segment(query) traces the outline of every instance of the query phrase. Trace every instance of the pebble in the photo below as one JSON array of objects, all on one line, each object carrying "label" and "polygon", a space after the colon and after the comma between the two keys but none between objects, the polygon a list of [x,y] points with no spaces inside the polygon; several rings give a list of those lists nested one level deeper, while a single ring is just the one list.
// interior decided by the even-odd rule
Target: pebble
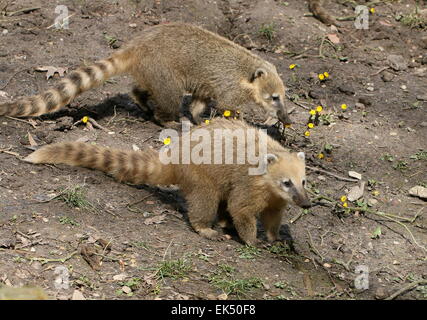
[{"label": "pebble", "polygon": [[4,35],[8,34],[9,31],[6,29],[5,28],[2,32],[2,35]]},{"label": "pebble", "polygon": [[131,288],[127,286],[123,286],[121,289],[124,293],[128,294],[132,292]]},{"label": "pebble", "polygon": [[387,295],[384,288],[380,287],[375,291],[375,298],[381,300],[385,298],[386,298]]},{"label": "pebble", "polygon": [[386,72],[386,71],[382,73],[381,78],[384,82],[389,82],[393,80],[394,79],[394,75],[392,73],[388,72]]},{"label": "pebble", "polygon": [[86,299],[82,293],[78,290],[74,290],[74,292],[73,292],[71,300],[86,300]]},{"label": "pebble", "polygon": [[378,200],[371,198],[370,200],[369,198],[367,202],[369,206],[374,206],[378,204]]},{"label": "pebble", "polygon": [[427,101],[427,94],[423,94],[422,95],[418,95],[417,94],[416,99],[422,101]]},{"label": "pebble", "polygon": [[393,70],[398,71],[406,70],[408,67],[408,65],[405,59],[402,55],[389,55],[387,58],[387,60],[390,66]]}]

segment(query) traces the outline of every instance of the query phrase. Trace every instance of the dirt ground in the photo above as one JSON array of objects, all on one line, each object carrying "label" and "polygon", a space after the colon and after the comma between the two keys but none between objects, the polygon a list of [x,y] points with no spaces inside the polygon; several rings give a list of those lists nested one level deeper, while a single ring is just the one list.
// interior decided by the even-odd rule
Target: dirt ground
[{"label": "dirt ground", "polygon": [[[25,8],[39,9],[0,16],[0,101],[34,94],[57,83],[59,75],[47,80],[46,73],[35,71],[40,66],[66,67],[70,70],[105,57],[142,30],[156,24],[182,20],[206,27],[244,46],[276,65],[288,89],[289,105],[295,124],[286,131],[285,145],[292,149],[307,152],[307,165],[324,171],[307,170],[315,206],[307,211],[291,206],[284,218],[281,233],[284,239],[293,239],[294,251],[283,244],[266,245],[258,249],[243,246],[235,235],[223,242],[213,242],[200,237],[191,229],[185,215],[185,203],[177,191],[122,184],[99,172],[59,165],[35,166],[20,160],[30,153],[31,143],[41,145],[54,142],[79,140],[120,148],[162,146],[158,139],[161,128],[145,118],[129,97],[132,81],[128,76],[120,77],[82,95],[57,114],[31,119],[0,118],[0,284],[41,287],[53,299],[289,299],[384,299],[408,285],[395,299],[427,299],[427,224],[426,201],[409,195],[408,190],[417,185],[427,187],[427,119],[426,115],[427,73],[427,28],[414,15],[416,1],[376,1],[375,12],[369,14],[369,30],[356,29],[352,20],[340,21],[339,32],[310,16],[306,1],[194,0],[153,0],[67,1],[70,29],[58,30],[52,26],[57,15],[54,8],[65,1],[19,0],[0,0],[0,11],[12,12]],[[349,171],[360,173],[365,184],[363,196],[345,209],[340,198],[361,183],[348,176]],[[325,7],[334,17],[353,16],[353,1],[327,1]],[[322,104],[321,121],[305,136],[310,109]],[[91,129],[82,124],[71,126],[84,116],[90,116],[107,130]],[[355,279],[369,275],[369,287],[355,286]],[[330,75],[322,82],[317,76],[325,72]]]}]

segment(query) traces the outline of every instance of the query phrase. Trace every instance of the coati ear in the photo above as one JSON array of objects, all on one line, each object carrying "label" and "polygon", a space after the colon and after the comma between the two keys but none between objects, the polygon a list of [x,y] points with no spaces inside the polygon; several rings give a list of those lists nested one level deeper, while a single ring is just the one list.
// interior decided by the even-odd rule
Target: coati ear
[{"label": "coati ear", "polygon": [[267,165],[269,165],[277,161],[278,159],[278,157],[274,154],[269,153],[269,154],[266,155],[265,158]]},{"label": "coati ear", "polygon": [[303,152],[298,152],[297,155],[297,157],[301,160],[305,161],[305,153]]},{"label": "coati ear", "polygon": [[267,71],[266,70],[262,68],[258,68],[253,74],[251,78],[251,82],[252,82],[256,79],[261,77],[267,75]]}]

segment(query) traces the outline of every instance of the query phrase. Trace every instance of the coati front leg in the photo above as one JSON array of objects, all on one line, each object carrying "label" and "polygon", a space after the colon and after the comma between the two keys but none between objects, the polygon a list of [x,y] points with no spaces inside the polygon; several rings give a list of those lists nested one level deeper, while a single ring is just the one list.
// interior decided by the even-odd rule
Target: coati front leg
[{"label": "coati front leg", "polygon": [[217,214],[219,202],[219,196],[206,189],[200,188],[200,186],[195,186],[191,192],[185,196],[188,204],[188,216],[190,223],[194,230],[202,236],[212,240],[221,240],[221,238],[218,233],[218,232],[212,229],[212,226],[215,220]]},{"label": "coati front leg", "polygon": [[257,245],[259,241],[257,239],[257,214],[261,212],[265,209],[266,205],[264,201],[248,193],[244,194],[241,190],[233,190],[229,195],[227,207],[239,236],[243,242],[249,245]]},{"label": "coati front leg", "polygon": [[272,209],[270,208],[265,210],[261,213],[260,218],[265,230],[267,237],[268,241],[273,242],[281,239],[279,237],[279,232],[281,224],[283,213],[283,211],[279,209],[278,210]]}]

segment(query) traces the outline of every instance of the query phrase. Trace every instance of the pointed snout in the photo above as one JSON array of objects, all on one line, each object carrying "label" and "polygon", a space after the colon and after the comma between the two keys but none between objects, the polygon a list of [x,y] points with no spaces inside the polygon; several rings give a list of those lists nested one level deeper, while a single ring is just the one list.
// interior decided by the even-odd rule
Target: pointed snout
[{"label": "pointed snout", "polygon": [[283,104],[279,110],[278,110],[277,114],[277,118],[285,125],[289,125],[293,123],[292,119],[290,117],[283,106]]},{"label": "pointed snout", "polygon": [[311,207],[312,205],[310,200],[307,195],[308,194],[303,194],[305,195],[295,196],[294,195],[293,200],[295,204],[304,209],[307,209]]}]

